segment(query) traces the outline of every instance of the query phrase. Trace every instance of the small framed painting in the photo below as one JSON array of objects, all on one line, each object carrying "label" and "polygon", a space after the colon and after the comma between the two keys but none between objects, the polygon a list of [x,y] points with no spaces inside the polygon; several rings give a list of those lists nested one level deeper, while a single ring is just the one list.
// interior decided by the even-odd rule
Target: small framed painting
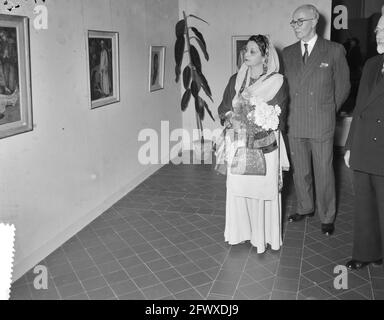
[{"label": "small framed painting", "polygon": [[237,73],[244,61],[244,56],[246,45],[247,42],[250,37],[251,36],[232,36],[232,72],[233,74]]},{"label": "small framed painting", "polygon": [[29,31],[29,17],[4,15],[0,15],[0,139],[33,130],[32,115],[31,77],[30,62]]},{"label": "small framed painting", "polygon": [[88,30],[87,47],[90,98],[91,109],[100,107],[120,101],[119,56],[119,38],[117,32],[98,31]]},{"label": "small framed painting", "polygon": [[165,46],[150,46],[149,63],[149,91],[151,92],[159,90],[164,89],[164,78],[165,56]]}]

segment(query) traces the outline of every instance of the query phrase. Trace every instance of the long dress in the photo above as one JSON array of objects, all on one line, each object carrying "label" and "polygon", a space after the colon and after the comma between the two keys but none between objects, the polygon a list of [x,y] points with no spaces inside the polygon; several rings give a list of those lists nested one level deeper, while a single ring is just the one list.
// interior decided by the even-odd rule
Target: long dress
[{"label": "long dress", "polygon": [[[276,131],[275,133],[279,148],[272,152],[265,154],[267,171],[266,176],[235,175],[231,174],[229,168],[227,173],[226,214],[226,219],[224,236],[226,241],[231,245],[235,245],[249,240],[253,246],[257,248],[257,253],[262,253],[266,250],[267,244],[270,244],[272,250],[279,250],[282,244],[282,224],[281,195],[279,191],[279,176],[282,177],[282,170],[289,168],[289,163],[285,145],[282,137],[280,131]],[[287,86],[285,80],[283,85],[273,99],[267,102],[271,105],[278,104],[282,110],[282,114],[280,117],[280,129],[284,130],[284,126],[286,113],[287,93]],[[234,88],[236,80],[236,74],[230,80],[228,85],[224,93],[223,101],[219,108],[219,114],[222,119],[224,114],[232,107],[231,103],[233,98],[236,93]]]}]

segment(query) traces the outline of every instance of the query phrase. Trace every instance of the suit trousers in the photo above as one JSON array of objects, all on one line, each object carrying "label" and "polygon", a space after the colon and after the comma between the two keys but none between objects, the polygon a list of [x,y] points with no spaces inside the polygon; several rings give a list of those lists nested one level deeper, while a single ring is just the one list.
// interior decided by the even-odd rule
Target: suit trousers
[{"label": "suit trousers", "polygon": [[[334,223],[336,211],[336,203],[335,180],[333,165],[333,138],[324,140],[308,138],[298,138],[289,136],[289,146],[293,171],[293,175],[297,201],[297,213],[304,215],[312,212],[316,210],[322,223],[327,224]],[[314,186],[316,195],[316,207],[314,200]]]},{"label": "suit trousers", "polygon": [[360,261],[367,262],[375,261],[383,258],[384,252],[384,176],[379,176],[357,171],[354,171],[355,208],[354,217],[354,225],[353,248],[352,258]]}]

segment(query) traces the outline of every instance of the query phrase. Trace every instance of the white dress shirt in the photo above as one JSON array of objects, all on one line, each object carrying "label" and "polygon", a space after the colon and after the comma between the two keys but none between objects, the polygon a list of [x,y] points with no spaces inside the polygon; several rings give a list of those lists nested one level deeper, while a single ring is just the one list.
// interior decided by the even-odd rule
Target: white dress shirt
[{"label": "white dress shirt", "polygon": [[318,38],[318,37],[317,33],[312,39],[307,42],[301,41],[301,45],[302,55],[303,56],[305,52],[305,48],[304,44],[307,43],[308,45],[308,56],[310,56],[313,49],[315,45]]}]

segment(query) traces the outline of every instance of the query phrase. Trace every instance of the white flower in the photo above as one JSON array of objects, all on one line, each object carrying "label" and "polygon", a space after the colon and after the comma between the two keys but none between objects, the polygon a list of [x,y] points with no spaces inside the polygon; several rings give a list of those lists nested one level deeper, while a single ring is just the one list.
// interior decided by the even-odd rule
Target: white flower
[{"label": "white flower", "polygon": [[278,105],[274,106],[269,105],[259,97],[254,97],[254,96],[249,99],[250,104],[255,106],[254,110],[248,114],[248,119],[254,122],[258,126],[267,131],[272,130],[277,130],[279,123],[279,116],[281,113],[281,109]]}]

